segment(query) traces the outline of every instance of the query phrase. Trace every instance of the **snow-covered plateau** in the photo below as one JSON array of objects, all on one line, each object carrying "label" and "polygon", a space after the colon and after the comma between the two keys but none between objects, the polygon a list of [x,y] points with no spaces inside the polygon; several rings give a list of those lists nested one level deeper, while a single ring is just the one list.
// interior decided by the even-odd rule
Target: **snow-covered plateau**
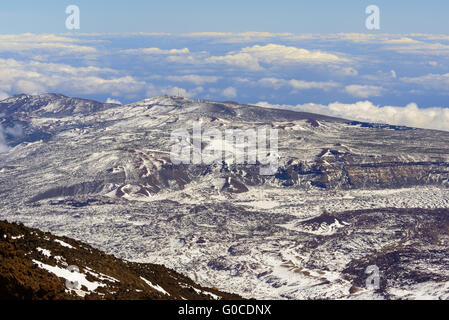
[{"label": "snow-covered plateau", "polygon": [[[0,155],[0,218],[80,240],[117,257],[133,261],[162,264],[186,275],[202,285],[257,299],[380,299],[449,298],[449,132],[350,121],[315,114],[263,108],[229,102],[216,102],[164,96],[152,98],[126,105],[106,104],[54,94],[35,95],[19,95],[0,101],[2,128],[20,128],[21,134],[8,134],[11,130],[3,130],[10,148]],[[177,129],[191,129],[195,122],[201,122],[203,128],[230,129],[255,129],[264,127],[278,130],[278,149],[279,167],[275,175],[261,176],[258,164],[173,164],[170,159],[171,133]],[[379,268],[380,289],[366,288],[366,268],[373,264]]]}]

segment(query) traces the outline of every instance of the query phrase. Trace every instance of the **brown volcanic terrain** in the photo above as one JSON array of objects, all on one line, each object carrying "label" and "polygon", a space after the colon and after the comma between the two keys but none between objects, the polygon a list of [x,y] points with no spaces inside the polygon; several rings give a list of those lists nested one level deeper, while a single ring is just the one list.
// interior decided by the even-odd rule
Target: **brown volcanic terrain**
[{"label": "brown volcanic terrain", "polygon": [[[0,221],[0,300],[31,299],[41,300],[65,299],[114,300],[133,299],[175,299],[200,300],[223,299],[240,299],[239,296],[222,292],[215,289],[205,288],[196,284],[190,279],[161,265],[128,262],[106,254],[83,243],[66,237],[60,237],[21,225]],[[43,265],[52,270],[66,270],[68,266],[77,266],[80,273],[85,275],[87,281],[100,284],[96,289],[90,291],[85,286],[81,286],[80,290],[67,289],[66,279],[62,278],[42,267]]]}]

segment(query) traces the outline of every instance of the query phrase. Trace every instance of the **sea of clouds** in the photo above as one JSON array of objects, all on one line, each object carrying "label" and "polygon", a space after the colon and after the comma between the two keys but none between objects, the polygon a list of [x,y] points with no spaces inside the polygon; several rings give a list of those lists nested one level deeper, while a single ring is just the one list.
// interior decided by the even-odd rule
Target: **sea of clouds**
[{"label": "sea of clouds", "polygon": [[94,34],[71,33],[61,34],[0,34],[0,100],[9,96],[22,93],[33,94],[52,92],[113,103],[129,103],[149,97],[166,94],[220,101],[231,100],[246,103],[260,101],[259,105],[321,113],[354,120],[390,123],[449,131],[448,111],[449,83],[449,36],[421,34],[301,34],[257,32],[229,33],[204,32],[185,34],[152,33]]}]

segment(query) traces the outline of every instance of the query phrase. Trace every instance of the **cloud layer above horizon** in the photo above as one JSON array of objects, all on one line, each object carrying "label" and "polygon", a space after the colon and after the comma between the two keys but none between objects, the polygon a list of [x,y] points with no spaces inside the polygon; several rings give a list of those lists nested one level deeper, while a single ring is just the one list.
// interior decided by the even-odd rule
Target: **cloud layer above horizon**
[{"label": "cloud layer above horizon", "polygon": [[144,33],[112,34],[36,34],[0,35],[0,100],[14,94],[52,92],[98,100],[126,103],[157,95],[168,94],[222,101],[231,99],[243,103],[262,101],[260,105],[295,109],[363,121],[383,122],[449,131],[449,36],[422,34],[393,35],[389,34],[333,34],[325,35],[257,32],[231,33],[207,32],[175,35]]},{"label": "cloud layer above horizon", "polygon": [[377,106],[369,101],[360,101],[352,104],[334,103],[326,105],[315,104],[311,103],[293,106],[289,105],[277,105],[264,102],[259,102],[255,104],[262,107],[269,108],[292,110],[295,111],[317,113],[334,117],[365,122],[371,122],[395,125],[409,126],[419,128],[449,131],[448,125],[449,121],[449,108],[419,108],[415,103],[411,103],[403,107],[399,106]]}]

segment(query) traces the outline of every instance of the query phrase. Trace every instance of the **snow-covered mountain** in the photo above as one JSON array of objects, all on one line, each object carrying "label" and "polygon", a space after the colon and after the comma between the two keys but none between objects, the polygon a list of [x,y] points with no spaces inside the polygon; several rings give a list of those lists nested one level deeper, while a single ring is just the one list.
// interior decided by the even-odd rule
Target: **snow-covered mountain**
[{"label": "snow-covered mountain", "polygon": [[[449,206],[449,133],[445,132],[351,121],[314,114],[264,108],[228,102],[201,101],[177,97],[157,97],[126,105],[108,104],[51,94],[34,96],[20,95],[0,101],[3,131],[11,148],[0,156],[0,188],[1,218],[82,240],[102,250],[133,261],[164,264],[204,285],[254,298],[352,298],[375,297],[397,298],[427,295],[434,298],[447,296],[448,291],[444,283],[447,279],[447,231],[444,227]],[[264,127],[278,130],[278,170],[272,175],[259,175],[260,164],[231,164],[224,161],[211,164],[175,164],[170,160],[171,133],[178,129],[190,129],[199,121],[204,128],[249,130]],[[381,272],[381,290],[376,292],[364,288],[364,267],[375,261]],[[20,128],[20,134],[12,134],[14,128]],[[391,254],[399,258],[388,261]]]}]

